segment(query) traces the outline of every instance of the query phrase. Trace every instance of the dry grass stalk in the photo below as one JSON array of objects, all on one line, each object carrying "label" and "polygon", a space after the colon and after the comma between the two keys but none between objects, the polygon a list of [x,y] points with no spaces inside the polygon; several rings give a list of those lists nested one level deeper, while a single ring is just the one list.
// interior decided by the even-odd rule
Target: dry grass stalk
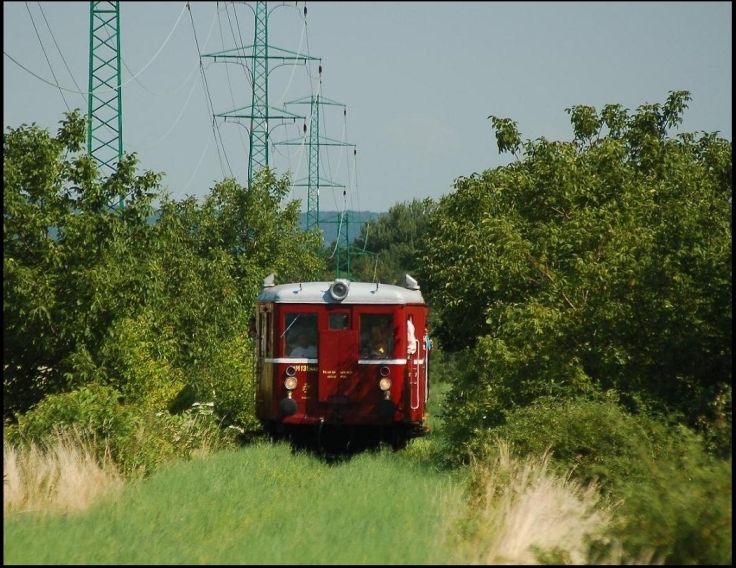
[{"label": "dry grass stalk", "polygon": [[539,560],[534,550],[555,550],[562,554],[567,562],[575,564],[587,563],[587,550],[586,537],[600,536],[610,523],[610,513],[600,505],[599,493],[594,485],[584,487],[567,477],[563,478],[548,471],[550,454],[524,460],[513,459],[506,444],[499,442],[499,453],[493,464],[476,463],[473,467],[476,478],[480,480],[480,491],[475,504],[477,525],[471,562],[482,564],[538,564]]},{"label": "dry grass stalk", "polygon": [[70,512],[84,510],[102,497],[117,493],[122,488],[123,480],[109,459],[101,465],[75,432],[57,433],[46,449],[35,445],[19,448],[6,443],[3,449],[4,489],[3,501],[5,514],[19,512]]}]

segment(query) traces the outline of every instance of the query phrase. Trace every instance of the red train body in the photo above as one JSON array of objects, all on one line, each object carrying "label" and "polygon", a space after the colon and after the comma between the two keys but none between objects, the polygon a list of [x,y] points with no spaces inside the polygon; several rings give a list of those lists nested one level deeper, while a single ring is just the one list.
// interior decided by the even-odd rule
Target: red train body
[{"label": "red train body", "polygon": [[428,309],[414,280],[407,276],[407,287],[342,280],[274,285],[271,277],[266,280],[257,301],[256,331],[257,345],[257,373],[256,414],[268,431],[294,430],[310,426],[377,427],[398,434],[405,439],[423,433],[428,389],[428,350],[427,323]]}]

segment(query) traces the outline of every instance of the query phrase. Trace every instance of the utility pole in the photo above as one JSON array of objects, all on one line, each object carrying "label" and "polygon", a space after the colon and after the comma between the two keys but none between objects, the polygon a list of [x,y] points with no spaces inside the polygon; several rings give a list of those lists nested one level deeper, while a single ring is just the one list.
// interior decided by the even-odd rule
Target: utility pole
[{"label": "utility pole", "polygon": [[[89,84],[87,124],[87,150],[89,155],[96,160],[103,174],[109,175],[115,171],[123,153],[122,128],[121,67],[119,7],[119,1],[91,1],[90,5]],[[122,197],[118,206],[123,207]]]},{"label": "utility pole", "polygon": [[269,10],[266,1],[257,1],[254,8],[246,4],[253,12],[255,25],[254,40],[252,45],[236,47],[232,49],[201,55],[211,58],[216,62],[236,63],[240,60],[250,60],[252,64],[251,105],[213,115],[227,121],[234,118],[237,123],[241,119],[249,119],[248,187],[251,186],[253,178],[259,169],[269,164],[269,120],[297,120],[306,118],[281,109],[270,107],[268,87],[270,68],[269,62],[275,60],[281,64],[305,63],[320,59],[269,45],[268,40],[268,20],[272,11],[285,4],[280,4]]}]

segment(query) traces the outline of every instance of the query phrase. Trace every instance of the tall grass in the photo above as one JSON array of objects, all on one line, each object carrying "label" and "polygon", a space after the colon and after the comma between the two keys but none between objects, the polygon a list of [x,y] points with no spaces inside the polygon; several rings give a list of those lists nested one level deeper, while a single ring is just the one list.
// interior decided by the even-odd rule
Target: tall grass
[{"label": "tall grass", "polygon": [[602,499],[597,486],[592,483],[584,485],[571,479],[570,474],[564,476],[550,470],[551,453],[521,459],[512,457],[506,442],[498,441],[498,450],[492,462],[474,462],[470,467],[470,495],[468,515],[460,525],[462,537],[457,551],[464,562],[474,564],[513,564],[524,565],[544,563],[563,564],[590,564],[591,542],[608,542],[610,551],[607,557],[595,559],[598,564],[651,564],[653,556],[645,551],[636,559],[627,559],[619,543],[612,542],[607,535],[614,519],[614,510]]},{"label": "tall grass", "polygon": [[44,447],[34,444],[18,447],[5,442],[3,449],[3,502],[5,514],[24,512],[59,512],[64,513],[84,510],[100,498],[118,493],[123,484],[121,477],[109,459],[100,464],[75,431],[68,430],[54,434]]},{"label": "tall grass", "polygon": [[472,485],[472,509],[473,513],[466,543],[467,561],[476,564],[539,564],[538,554],[543,551],[551,552],[569,563],[581,564],[587,561],[586,537],[602,535],[610,520],[610,512],[601,506],[597,490],[594,485],[583,487],[567,478],[548,472],[550,454],[519,460],[511,458],[507,444],[500,443],[496,459],[489,463],[477,462],[471,465]]},{"label": "tall grass", "polygon": [[[500,442],[495,461],[472,464],[464,478],[441,473],[424,462],[431,439],[413,440],[406,452],[381,451],[361,454],[346,462],[329,465],[308,454],[294,454],[288,445],[257,443],[239,450],[219,452],[203,459],[177,463],[138,483],[126,486],[119,499],[101,504],[75,517],[10,515],[5,518],[5,563],[120,564],[453,564],[457,563],[490,564],[589,563],[589,541],[609,542],[607,557],[596,557],[596,564],[627,564],[621,546],[606,536],[615,514],[599,496],[596,485],[583,485],[549,470],[550,455],[521,459],[511,456],[507,446]],[[19,461],[6,452],[6,472],[12,472]],[[653,558],[644,554],[632,563],[648,564]],[[98,491],[110,491],[100,482]]]},{"label": "tall grass", "polygon": [[453,561],[452,533],[446,530],[445,512],[463,509],[462,492],[445,476],[388,451],[361,454],[344,463],[328,465],[310,455],[294,454],[287,444],[255,444],[236,451],[223,451],[203,459],[175,464],[126,489],[121,499],[92,508],[84,515],[71,518],[54,517],[5,519],[5,563],[182,564],[202,563],[249,564],[441,564]]}]

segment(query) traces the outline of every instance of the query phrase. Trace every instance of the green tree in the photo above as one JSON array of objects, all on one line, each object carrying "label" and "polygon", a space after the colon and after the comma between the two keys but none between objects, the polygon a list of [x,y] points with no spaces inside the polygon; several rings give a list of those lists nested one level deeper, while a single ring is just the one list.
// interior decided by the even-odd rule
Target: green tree
[{"label": "green tree", "polygon": [[[268,169],[262,170],[251,187],[243,187],[231,178],[216,184],[200,205],[195,199],[173,200],[159,188],[160,174],[136,174],[136,155],[124,155],[114,175],[100,180],[93,160],[83,153],[84,120],[77,112],[68,114],[55,137],[34,125],[11,129],[4,135],[4,415],[7,420],[30,409],[48,395],[70,392],[92,383],[108,386],[121,394],[121,402],[147,413],[178,408],[196,399],[215,402],[217,414],[229,421],[248,422],[253,376],[248,323],[263,277],[272,271],[287,279],[308,279],[324,266],[315,249],[315,235],[301,232],[298,226],[298,202],[282,203],[290,185],[287,177],[279,179]],[[110,207],[124,197],[124,208]]]},{"label": "green tree", "polygon": [[[81,152],[84,140],[84,119],[76,112],[66,114],[56,137],[34,125],[8,129],[3,141],[4,321],[4,416],[27,409],[46,395],[70,389],[92,379],[89,354],[99,350],[113,319],[125,314],[135,314],[145,302],[147,288],[145,267],[131,261],[137,244],[145,244],[150,233],[147,222],[159,175],[149,172],[135,176],[135,155],[124,156],[115,173],[103,181],[99,179],[94,161]],[[110,207],[124,197],[126,201],[125,209]]]},{"label": "green tree", "polygon": [[427,233],[430,216],[436,205],[432,199],[426,198],[396,204],[378,218],[363,225],[361,232],[354,243],[356,249],[369,251],[374,254],[354,257],[352,271],[354,280],[371,282],[376,281],[385,283],[403,285],[405,274],[416,272],[418,262],[417,251],[419,244]]},{"label": "green tree", "polygon": [[458,442],[473,437],[473,430],[503,423],[504,412],[544,396],[583,395],[616,388],[630,410],[646,408],[680,412],[691,425],[720,423],[730,437],[731,301],[731,143],[712,133],[667,134],[680,123],[690,95],[685,91],[673,91],[664,104],[644,104],[631,114],[617,105],[606,105],[600,113],[588,105],[569,108],[574,137],[572,141],[527,140],[522,144],[512,121],[493,118],[500,151],[513,151],[517,158],[511,164],[456,179],[455,191],[441,199],[430,224],[419,273],[425,295],[440,317],[437,332],[445,348],[464,352],[467,367],[448,398],[448,425],[455,426]]}]

